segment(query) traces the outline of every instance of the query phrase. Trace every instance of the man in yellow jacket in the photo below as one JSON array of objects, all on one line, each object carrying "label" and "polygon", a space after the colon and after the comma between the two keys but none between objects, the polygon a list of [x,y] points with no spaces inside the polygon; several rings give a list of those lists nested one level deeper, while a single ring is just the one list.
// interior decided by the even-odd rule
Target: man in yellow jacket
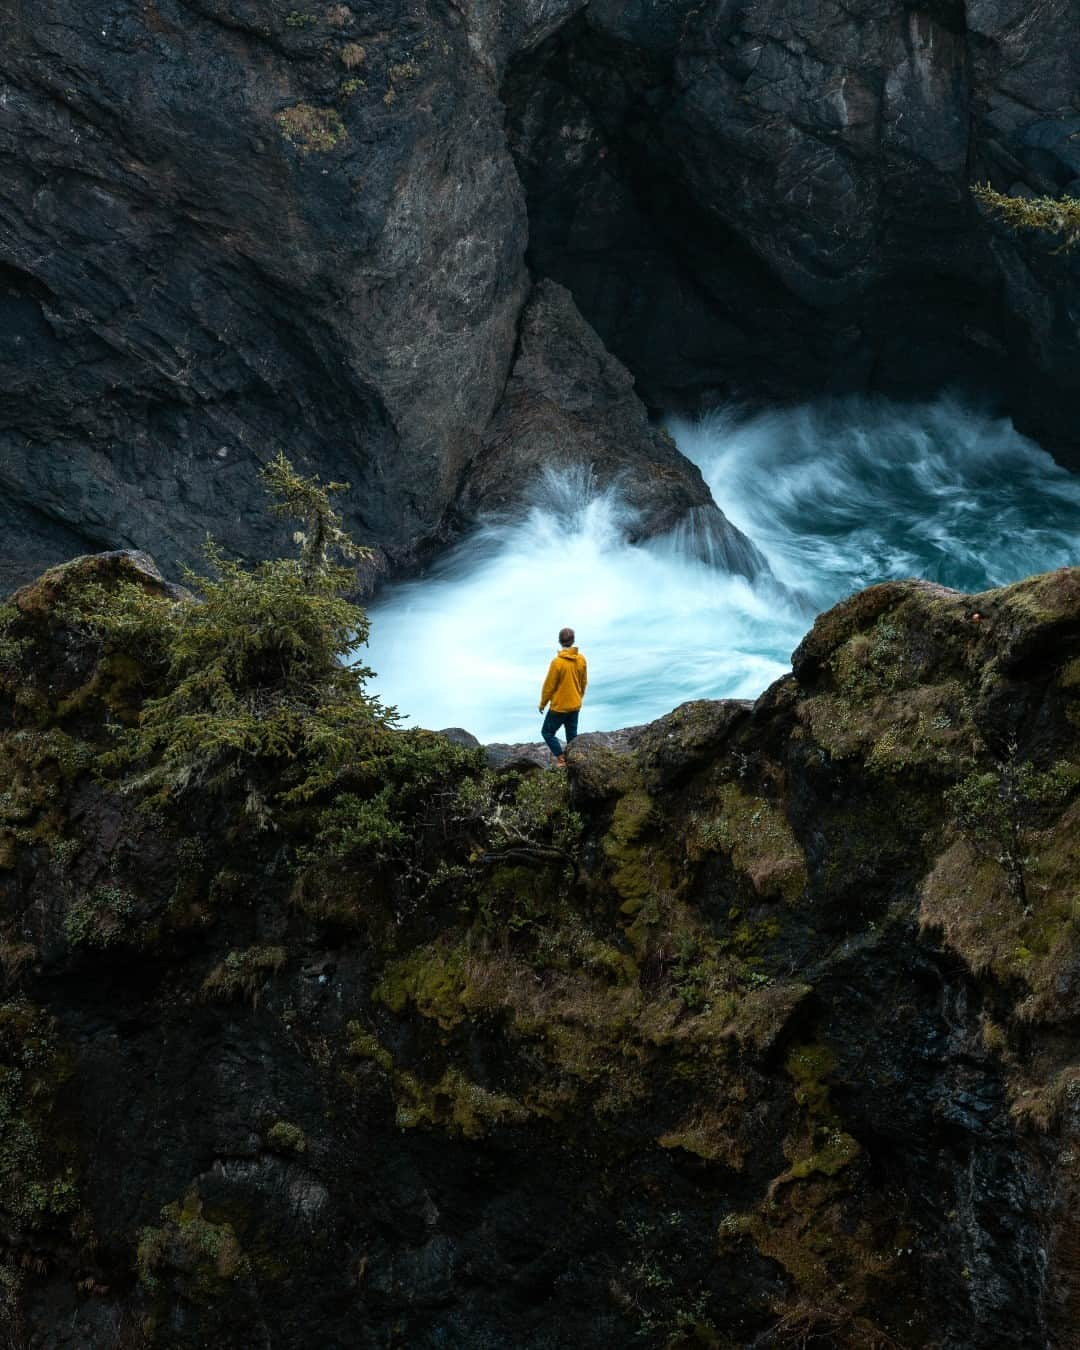
[{"label": "man in yellow jacket", "polygon": [[577,734],[578,717],[587,685],[587,664],[585,658],[574,645],[575,635],[572,628],[563,628],[559,634],[560,651],[552,661],[542,688],[539,707],[540,713],[551,704],[542,726],[542,737],[556,759],[557,766],[564,767],[566,762],[563,747],[554,734],[561,727],[565,729],[567,747]]}]

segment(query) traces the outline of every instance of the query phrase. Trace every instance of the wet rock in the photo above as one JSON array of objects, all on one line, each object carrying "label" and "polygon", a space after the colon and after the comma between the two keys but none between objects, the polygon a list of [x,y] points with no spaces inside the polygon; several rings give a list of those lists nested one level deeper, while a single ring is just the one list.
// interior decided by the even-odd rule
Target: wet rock
[{"label": "wet rock", "polygon": [[689,518],[701,549],[709,537],[715,560],[747,576],[765,567],[755,548],[717,509],[699,471],[680,454],[666,432],[649,424],[629,373],[604,347],[578,311],[568,290],[547,280],[536,286],[522,315],[518,351],[502,403],[487,432],[482,450],[468,473],[461,501],[469,512],[516,510],[532,489],[543,497],[556,491],[559,505],[568,515],[580,508],[591,495],[615,487],[631,512],[625,527],[631,539],[667,532]]}]

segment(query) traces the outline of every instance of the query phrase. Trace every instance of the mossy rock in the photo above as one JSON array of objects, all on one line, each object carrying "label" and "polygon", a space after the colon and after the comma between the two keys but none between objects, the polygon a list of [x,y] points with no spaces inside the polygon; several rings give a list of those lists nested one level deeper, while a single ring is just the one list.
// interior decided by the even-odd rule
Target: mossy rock
[{"label": "mossy rock", "polygon": [[1034,576],[999,590],[987,592],[973,598],[986,614],[1002,669],[1008,671],[1032,659],[1070,636],[1080,637],[1080,567],[1069,567]]},{"label": "mossy rock", "polygon": [[749,716],[753,703],[745,700],[697,700],[681,704],[672,712],[647,726],[636,738],[634,747],[646,787],[653,792],[666,789],[716,759],[733,735],[740,722]]},{"label": "mossy rock", "polygon": [[796,904],[806,888],[808,877],[805,855],[781,809],[764,797],[752,796],[734,783],[726,782],[720,789],[714,812],[695,814],[689,842],[701,853],[718,852],[725,853],[758,897],[783,899],[788,904]]}]

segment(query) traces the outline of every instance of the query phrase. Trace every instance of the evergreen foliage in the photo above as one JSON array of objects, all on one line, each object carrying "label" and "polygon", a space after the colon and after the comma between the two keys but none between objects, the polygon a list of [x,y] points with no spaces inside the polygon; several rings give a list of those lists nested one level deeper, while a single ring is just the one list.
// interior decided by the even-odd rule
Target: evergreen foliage
[{"label": "evergreen foliage", "polygon": [[1063,237],[1057,252],[1071,252],[1080,242],[1080,199],[1066,195],[1057,199],[1049,197],[1024,198],[999,193],[986,184],[973,186],[972,192],[978,202],[1010,229],[1019,231],[1036,230]]},{"label": "evergreen foliage", "polygon": [[346,598],[354,583],[353,562],[370,554],[347,537],[329,496],[346,485],[300,477],[281,452],[262,473],[276,514],[298,519],[298,558],[263,561],[251,569],[226,557],[211,538],[203,549],[212,577],[184,571],[195,601],[175,601],[133,583],[80,598],[81,617],[107,641],[137,652],[141,660],[159,667],[164,694],[145,700],[135,726],[125,729],[105,763],[131,772],[128,787],[153,787],[158,804],[192,788],[244,792],[246,810],[262,827],[272,824],[274,809],[306,800],[333,782],[339,772],[371,758],[396,715],[365,689],[372,670],[345,660],[348,651],[367,640],[369,625],[365,611]]}]

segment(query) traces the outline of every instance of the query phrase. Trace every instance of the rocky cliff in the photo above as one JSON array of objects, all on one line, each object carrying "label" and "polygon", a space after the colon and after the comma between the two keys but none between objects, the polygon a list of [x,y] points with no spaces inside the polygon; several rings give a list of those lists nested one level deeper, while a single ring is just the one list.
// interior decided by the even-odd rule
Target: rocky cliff
[{"label": "rocky cliff", "polygon": [[588,329],[631,371],[649,406],[695,408],[729,395],[801,397],[854,388],[927,393],[956,381],[991,391],[1075,463],[1075,263],[1009,238],[977,217],[967,184],[987,176],[999,187],[1056,192],[1076,181],[1077,0],[1041,5],[785,5],[597,0],[366,0],[298,6],[296,0],[119,0],[93,8],[68,0],[8,1],[0,78],[0,567],[11,582],[86,548],[147,547],[167,566],[192,558],[207,529],[244,557],[272,551],[248,485],[275,449],[358,488],[352,530],[380,548],[383,566],[413,569],[462,529],[473,511],[513,505],[550,452],[630,484],[646,532],[700,507],[740,558],[742,539],[718,520],[699,476],[647,422],[628,378]]},{"label": "rocky cliff", "polygon": [[[467,470],[512,444],[517,502],[541,464],[544,448],[517,407],[523,329],[532,371],[546,346],[558,359],[567,331],[586,329],[568,297],[538,315],[523,257],[528,234],[524,200],[506,141],[497,89],[459,11],[448,3],[329,5],[297,10],[289,3],[121,3],[93,13],[69,0],[13,8],[0,72],[5,110],[0,130],[0,479],[4,574],[15,578],[87,547],[144,546],[170,564],[193,557],[207,529],[243,556],[268,553],[267,526],[248,493],[252,467],[283,445],[296,460],[353,483],[361,502],[349,524],[381,550],[383,566],[413,567],[454,533]],[[627,377],[591,334],[572,341],[600,352],[572,378],[580,390],[567,405],[556,381],[541,392],[563,424],[562,457],[612,479],[609,414],[620,409],[617,470],[634,484],[646,532],[711,501],[699,475],[648,422]],[[511,25],[510,49],[550,29],[540,17]],[[473,476],[468,507],[501,505],[484,501]]]},{"label": "rocky cliff", "polygon": [[[360,763],[259,831],[237,791],[158,799],[108,766],[115,735],[168,686],[162,671],[86,627],[80,597],[108,595],[121,581],[185,606],[139,558],[111,556],[52,571],[0,610],[0,966],[0,1286],[8,1345],[41,1347],[392,1347],[824,1346],[1034,1350],[1074,1344],[1077,1302],[1080,715],[1080,570],[1063,570],[973,598],[917,581],[877,585],[818,618],[787,675],[754,703],[694,703],[610,743],[582,737],[564,774],[485,759],[429,734],[389,732],[381,778]],[[377,815],[392,789],[397,816]]]},{"label": "rocky cliff", "polygon": [[635,373],[646,401],[669,409],[734,396],[785,398],[867,389],[905,395],[954,385],[993,395],[1072,463],[1079,462],[1069,410],[1077,388],[1076,261],[1011,237],[978,218],[968,187],[983,180],[1019,195],[1074,193],[1080,176],[1077,32],[1080,8],[1071,0],[1030,7],[1005,3],[741,3],[677,0],[661,5],[592,0],[557,35],[510,63],[503,90],[510,113],[511,143],[527,194],[532,266],[569,286],[588,320]]}]

